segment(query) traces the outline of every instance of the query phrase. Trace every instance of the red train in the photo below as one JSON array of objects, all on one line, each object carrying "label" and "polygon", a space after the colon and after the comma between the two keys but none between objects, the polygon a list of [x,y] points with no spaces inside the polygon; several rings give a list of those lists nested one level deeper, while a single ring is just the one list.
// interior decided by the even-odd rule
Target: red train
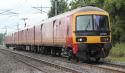
[{"label": "red train", "polygon": [[7,47],[9,47],[11,46],[18,50],[25,50],[29,51],[38,52],[45,54],[58,55],[64,54],[64,53],[70,56],[73,56],[78,59],[83,60],[90,60],[94,59],[95,61],[99,61],[100,58],[104,58],[107,57],[112,46],[111,43],[111,30],[109,20],[109,14],[105,11],[102,9],[95,7],[90,6],[86,6],[86,7],[77,8],[77,9],[64,13],[48,19],[49,20],[44,21],[41,23],[31,28],[28,28],[24,30],[18,31],[14,33],[11,35],[6,36],[5,43]]}]

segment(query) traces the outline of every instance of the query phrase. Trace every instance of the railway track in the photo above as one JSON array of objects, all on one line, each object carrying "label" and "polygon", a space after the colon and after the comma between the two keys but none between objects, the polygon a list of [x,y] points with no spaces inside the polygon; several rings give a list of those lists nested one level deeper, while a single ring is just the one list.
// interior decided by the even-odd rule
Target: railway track
[{"label": "railway track", "polygon": [[18,61],[23,63],[31,67],[35,68],[35,69],[44,73],[48,73],[47,72],[39,68],[34,65],[30,64],[30,61],[28,64],[28,61],[24,61],[24,59],[21,59],[17,58],[16,53],[11,54],[13,53],[7,51],[6,53],[5,50],[1,49],[0,48],[0,52],[8,56],[9,54],[9,57],[12,57]]},{"label": "railway track", "polygon": [[[52,63],[50,63],[44,60],[39,60],[28,56],[13,52],[13,51],[8,50],[4,49],[0,49],[0,53],[1,52],[5,54],[15,58],[17,60],[21,62],[26,64],[27,65],[32,67],[42,72],[47,73],[51,73],[49,72],[54,73],[67,73],[65,72],[70,73],[82,73],[82,72],[75,70],[74,69],[62,66]],[[51,70],[46,69],[46,68],[50,68],[48,67],[56,68]],[[56,69],[61,71],[62,72],[56,71],[54,70]],[[45,66],[49,66],[45,68],[40,68]]]},{"label": "railway track", "polygon": [[94,66],[98,66],[97,67],[109,70],[111,70],[118,73],[125,73],[125,66],[123,65],[114,64],[105,62],[104,64],[96,65]]},{"label": "railway track", "polygon": [[106,72],[107,73],[107,72],[112,73],[125,73],[125,65],[114,64],[110,62],[103,62],[99,63],[90,63],[92,64],[85,63],[78,64],[81,66],[85,66],[91,68],[93,68],[105,71],[104,73]]},{"label": "railway track", "polygon": [[125,65],[115,64],[110,61],[110,62],[106,60],[101,61],[103,62],[95,63],[90,63],[92,64],[85,63],[81,63],[78,65],[82,65],[87,66],[91,68],[91,67],[95,67],[95,68],[104,70],[109,72],[116,73],[125,73]]},{"label": "railway track", "polygon": [[[59,69],[66,72],[63,73],[67,72],[74,73],[85,73],[83,71],[87,72],[88,73],[92,73],[90,72],[94,73],[92,71],[88,71],[82,70],[85,68],[87,70],[91,70],[93,68],[102,72],[99,72],[99,73],[103,72],[102,73],[108,72],[111,73],[125,73],[125,66],[121,65],[113,64],[109,62],[108,64],[108,62],[104,62],[99,64],[94,64],[80,63],[74,63],[76,64],[73,63],[69,63],[72,64],[71,66],[72,68],[68,67],[68,65],[64,66],[66,65],[62,66],[64,65],[62,64],[59,65],[54,63],[55,62],[51,63],[53,62],[50,63],[50,62],[43,59],[44,60],[41,60],[37,58],[32,58],[32,56],[29,56],[24,54],[24,55],[18,53],[12,52],[14,51],[5,50],[6,49],[0,49],[0,52],[2,50],[3,54],[4,53],[6,52],[7,53],[6,51],[8,51],[8,53],[9,54],[15,54],[13,55],[16,59],[17,58],[25,63],[24,61],[29,62],[25,60],[27,58],[30,60],[40,62],[37,64],[43,64],[40,66],[44,66],[47,65],[53,67],[57,69]],[[57,58],[60,60],[58,61],[63,61],[64,62],[64,60],[63,60],[64,58],[60,59],[62,58]],[[23,59],[19,56],[21,56],[25,57],[25,59]],[[73,65],[75,65],[76,65],[76,68],[74,68],[73,69]],[[43,70],[40,69],[42,68],[38,68],[38,70],[40,70],[44,72]],[[33,67],[37,67],[37,65],[35,66],[31,63],[33,66]],[[45,72],[46,73],[49,73],[47,72],[46,71],[45,69]],[[58,60],[56,59],[55,59],[53,60]],[[51,70],[50,72],[52,73]],[[56,73],[58,73],[57,71]],[[29,63],[28,64],[29,66]]]}]

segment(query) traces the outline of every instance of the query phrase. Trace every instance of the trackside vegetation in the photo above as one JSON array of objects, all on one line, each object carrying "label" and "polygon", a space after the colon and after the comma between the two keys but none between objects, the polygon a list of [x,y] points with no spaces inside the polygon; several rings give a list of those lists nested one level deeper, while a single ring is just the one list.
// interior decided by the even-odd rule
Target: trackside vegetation
[{"label": "trackside vegetation", "polygon": [[118,43],[114,45],[111,51],[110,56],[119,57],[125,57],[125,43]]},{"label": "trackside vegetation", "polygon": [[125,43],[118,43],[114,45],[112,49],[108,58],[109,59],[113,60],[114,61],[124,61],[125,63]]},{"label": "trackside vegetation", "polygon": [[3,43],[4,37],[5,34],[0,33],[0,45]]}]

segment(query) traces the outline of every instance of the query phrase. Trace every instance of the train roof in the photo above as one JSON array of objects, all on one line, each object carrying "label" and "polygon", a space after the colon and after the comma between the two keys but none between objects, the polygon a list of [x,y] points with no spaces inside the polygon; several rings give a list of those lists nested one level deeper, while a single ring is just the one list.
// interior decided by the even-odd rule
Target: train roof
[{"label": "train roof", "polygon": [[57,19],[60,17],[62,17],[66,16],[71,15],[78,12],[82,12],[95,11],[106,12],[106,11],[100,8],[92,6],[86,6],[84,7],[79,7],[76,9],[63,13],[55,16],[47,19],[43,21],[41,21],[41,23],[45,23],[45,22]]},{"label": "train roof", "polygon": [[[87,6],[83,7],[79,7],[73,10],[60,14],[53,17],[49,18],[45,20],[43,20],[36,25],[35,26],[46,23],[47,22],[55,20],[61,17],[68,16],[78,12],[82,12],[95,11],[106,12],[106,11],[100,8],[92,6]],[[34,27],[32,26],[30,27],[22,29],[24,30],[29,29]],[[21,30],[20,29],[20,31],[21,31]]]},{"label": "train roof", "polygon": [[94,11],[99,11],[106,12],[102,9],[97,7],[89,6],[84,6],[86,7],[81,7],[77,9],[73,10],[76,12],[81,12]]}]

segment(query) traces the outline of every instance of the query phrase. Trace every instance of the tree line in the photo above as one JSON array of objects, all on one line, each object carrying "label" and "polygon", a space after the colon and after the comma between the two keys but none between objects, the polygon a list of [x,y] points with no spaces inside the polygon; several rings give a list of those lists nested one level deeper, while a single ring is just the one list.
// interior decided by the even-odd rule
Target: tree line
[{"label": "tree line", "polygon": [[57,14],[60,14],[65,12],[76,8],[82,6],[88,6],[92,5],[103,9],[107,11],[108,13],[109,11],[110,17],[110,21],[112,29],[112,42],[114,43],[121,42],[125,42],[125,0],[51,0],[52,7],[51,8],[48,14],[49,17],[51,17],[55,16],[55,1],[57,1]]}]

